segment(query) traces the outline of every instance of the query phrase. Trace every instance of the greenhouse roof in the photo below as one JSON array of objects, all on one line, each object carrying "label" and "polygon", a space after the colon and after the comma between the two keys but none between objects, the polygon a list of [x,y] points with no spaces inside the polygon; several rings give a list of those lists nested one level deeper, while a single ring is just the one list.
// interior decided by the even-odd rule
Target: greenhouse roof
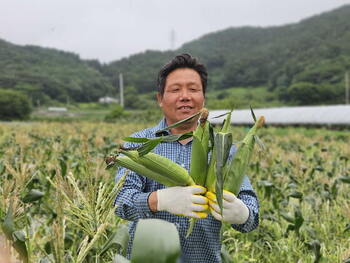
[{"label": "greenhouse roof", "polygon": [[[257,118],[262,115],[265,117],[267,126],[268,125],[335,125],[350,126],[350,105],[333,105],[329,106],[309,106],[291,107],[267,108],[253,109]],[[253,123],[253,119],[250,110],[234,110],[232,113],[231,124],[249,124]],[[213,119],[213,117],[221,115],[229,110],[211,110],[209,116],[210,122],[214,124],[221,124],[226,116]]]}]

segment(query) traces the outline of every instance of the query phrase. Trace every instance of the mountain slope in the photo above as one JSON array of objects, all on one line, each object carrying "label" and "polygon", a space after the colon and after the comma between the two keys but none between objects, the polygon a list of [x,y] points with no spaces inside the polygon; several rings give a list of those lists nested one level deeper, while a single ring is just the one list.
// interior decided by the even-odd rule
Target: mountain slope
[{"label": "mountain slope", "polygon": [[80,59],[78,55],[71,53],[51,49],[32,46],[21,46],[15,45],[0,39],[0,88],[20,90],[24,92],[31,97],[34,103],[44,103],[53,100],[64,102],[68,100],[81,101],[96,101],[99,97],[112,92],[112,86],[107,78],[105,77],[87,62]]},{"label": "mountain slope", "polygon": [[[159,68],[177,54],[188,52],[198,57],[207,65],[209,72],[209,92],[214,91],[218,99],[227,96],[222,94],[234,93],[235,88],[262,88],[277,96],[265,96],[276,98],[291,104],[312,103],[341,103],[343,99],[344,72],[350,69],[350,4],[340,8],[303,20],[298,23],[272,27],[250,27],[230,28],[209,34],[185,44],[179,49],[165,52],[157,51],[147,51],[104,65],[95,60],[81,60],[78,55],[53,49],[30,46],[15,45],[0,39],[0,88],[21,90],[30,96],[35,105],[49,102],[53,100],[64,102],[68,100],[85,102],[96,101],[100,96],[116,94],[113,84],[118,83],[118,74],[123,72],[127,94],[130,98],[142,93],[148,93],[156,91],[156,79]],[[314,93],[320,94],[320,96],[309,96]],[[300,98],[309,97],[308,101]]]},{"label": "mountain slope", "polygon": [[139,54],[108,64],[103,70],[105,74],[115,81],[116,72],[123,72],[126,80],[127,85],[133,86],[140,92],[154,91],[156,74],[161,66],[177,53],[188,52],[199,57],[209,68],[209,89],[218,90],[236,87],[255,87],[264,86],[279,93],[282,99],[288,97],[288,90],[294,83],[305,82],[317,85],[333,85],[328,87],[336,90],[333,95],[339,99],[345,70],[350,68],[350,5],[303,20],[298,23],[281,26],[263,28],[259,27],[251,27],[231,28],[218,32],[208,34],[198,39],[185,44],[179,49],[174,51],[160,52],[150,51]]}]

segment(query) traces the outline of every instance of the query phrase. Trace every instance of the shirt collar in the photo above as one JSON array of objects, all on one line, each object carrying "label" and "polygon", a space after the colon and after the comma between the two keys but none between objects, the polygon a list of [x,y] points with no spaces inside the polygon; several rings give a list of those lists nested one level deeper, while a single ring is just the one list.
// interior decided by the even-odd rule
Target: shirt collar
[{"label": "shirt collar", "polygon": [[153,132],[155,135],[157,137],[170,135],[171,134],[169,130],[164,131],[157,133],[157,131],[161,130],[167,127],[167,125],[164,117],[158,124],[158,125],[154,127]]}]

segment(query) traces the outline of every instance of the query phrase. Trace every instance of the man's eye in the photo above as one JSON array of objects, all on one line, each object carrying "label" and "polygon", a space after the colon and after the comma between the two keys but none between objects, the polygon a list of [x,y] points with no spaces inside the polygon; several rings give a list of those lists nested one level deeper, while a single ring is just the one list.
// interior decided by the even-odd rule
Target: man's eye
[{"label": "man's eye", "polygon": [[189,91],[193,92],[197,92],[201,89],[197,88],[194,87],[189,89],[191,90]]}]

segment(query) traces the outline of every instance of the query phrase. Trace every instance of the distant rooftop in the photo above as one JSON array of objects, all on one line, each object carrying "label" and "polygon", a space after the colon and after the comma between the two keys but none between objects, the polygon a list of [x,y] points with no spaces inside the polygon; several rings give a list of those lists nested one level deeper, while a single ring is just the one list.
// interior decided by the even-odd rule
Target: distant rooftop
[{"label": "distant rooftop", "polygon": [[[254,109],[254,112],[257,118],[262,115],[265,117],[267,125],[335,125],[350,126],[350,105],[331,105],[329,106],[309,106],[291,107],[269,108]],[[253,124],[253,119],[250,110],[234,110],[232,113],[231,124]],[[210,118],[223,114],[229,110],[211,110],[209,116],[210,122],[214,124],[221,124],[226,116],[215,119]]]}]

